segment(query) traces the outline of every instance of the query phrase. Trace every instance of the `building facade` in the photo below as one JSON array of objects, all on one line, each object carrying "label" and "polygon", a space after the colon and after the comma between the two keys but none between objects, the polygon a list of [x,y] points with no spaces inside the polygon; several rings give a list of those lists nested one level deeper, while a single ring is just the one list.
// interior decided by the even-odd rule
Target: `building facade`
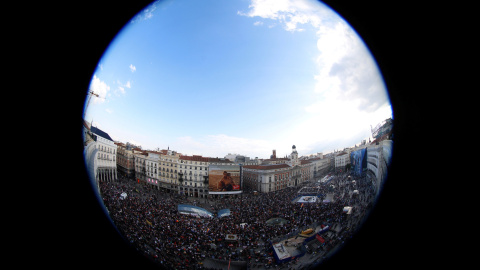
[{"label": "building facade", "polygon": [[333,159],[329,158],[323,158],[323,154],[322,157],[317,157],[306,160],[313,164],[312,165],[313,177],[315,179],[323,177],[326,174],[333,169],[333,162],[332,164]]},{"label": "building facade", "polygon": [[84,137],[84,155],[87,169],[91,179],[98,188],[98,183],[102,181],[117,181],[117,167],[116,163],[117,147],[112,138],[105,132],[98,128],[91,125],[84,121],[83,129]]},{"label": "building facade", "polygon": [[97,153],[97,159],[98,163],[96,178],[100,181],[115,181],[117,178],[117,172],[116,157],[117,147],[114,142],[112,138],[105,132],[96,127],[91,127],[91,131],[96,137],[96,147],[99,151]]},{"label": "building facade", "polygon": [[344,171],[347,164],[350,164],[350,155],[348,154],[349,153],[344,151],[339,153],[335,156],[335,170],[338,171]]},{"label": "building facade", "polygon": [[249,165],[243,166],[242,173],[242,178],[244,186],[255,191],[265,193],[284,189],[288,187],[297,186],[313,178],[314,176],[314,164],[308,160],[300,160],[295,145],[292,148],[292,152],[289,158],[276,158],[275,153],[271,157],[270,159],[260,165]]},{"label": "building facade", "polygon": [[175,193],[191,197],[208,198],[208,172],[210,164],[223,165],[233,165],[234,163],[227,159],[204,157],[197,155],[190,156],[181,154],[171,150],[151,151],[145,151],[138,149],[138,151],[134,151],[134,157],[135,181],[149,185],[156,189],[162,190],[167,193]]},{"label": "building facade", "polygon": [[388,165],[390,164],[392,149],[393,144],[391,140],[384,140],[376,144],[370,145],[367,149],[367,177],[373,182],[376,188],[377,194],[381,188],[387,175]]},{"label": "building facade", "polygon": [[135,175],[135,166],[134,151],[132,145],[120,143],[115,143],[117,146],[117,165],[118,173],[127,178],[134,179]]},{"label": "building facade", "polygon": [[178,172],[179,164],[179,160],[180,154],[175,151],[169,149],[160,151],[159,170],[159,188],[169,193],[178,193],[180,183],[178,179],[179,179]]}]

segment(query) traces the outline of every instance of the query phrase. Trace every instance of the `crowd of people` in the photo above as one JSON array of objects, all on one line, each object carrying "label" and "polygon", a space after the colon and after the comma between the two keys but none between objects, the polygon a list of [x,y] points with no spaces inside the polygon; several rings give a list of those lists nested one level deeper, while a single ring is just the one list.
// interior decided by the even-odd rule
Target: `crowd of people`
[{"label": "crowd of people", "polygon": [[[184,196],[152,189],[146,185],[122,178],[114,182],[100,182],[100,190],[103,201],[114,223],[126,239],[141,252],[167,268],[174,269],[206,269],[202,262],[207,258],[217,260],[245,261],[251,266],[256,264],[269,265],[273,262],[273,251],[271,247],[271,241],[276,238],[294,233],[313,224],[337,224],[346,228],[346,224],[358,224],[373,201],[374,192],[369,181],[365,178],[357,179],[355,185],[347,172],[336,175],[328,184],[322,184],[315,180],[298,186],[268,193],[254,194],[252,190],[244,190],[243,194],[214,199],[210,198],[204,203],[194,202]],[[305,186],[315,187],[320,197],[332,191],[333,184],[334,201],[329,203],[317,203],[292,203],[293,199],[299,196],[298,191]],[[196,204],[214,213],[221,209],[230,208],[230,215],[221,218],[197,217],[179,213],[176,208],[180,204]],[[333,248],[338,242],[350,237],[354,230],[347,230],[331,239],[327,239],[325,249]],[[287,220],[287,224],[271,226],[265,222],[274,217],[280,217]],[[348,217],[343,211],[345,205],[354,206],[355,212]],[[226,239],[226,234],[235,234],[238,238],[234,242]],[[354,195],[352,190],[359,190],[359,195]],[[122,192],[127,194],[126,198],[121,197]]]}]

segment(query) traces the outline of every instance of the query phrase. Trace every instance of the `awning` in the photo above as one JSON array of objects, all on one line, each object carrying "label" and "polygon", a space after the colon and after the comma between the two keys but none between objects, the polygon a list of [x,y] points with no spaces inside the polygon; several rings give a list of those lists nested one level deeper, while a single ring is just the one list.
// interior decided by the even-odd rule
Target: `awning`
[{"label": "awning", "polygon": [[323,244],[325,241],[325,239],[319,235],[317,233],[316,238],[319,242]]}]

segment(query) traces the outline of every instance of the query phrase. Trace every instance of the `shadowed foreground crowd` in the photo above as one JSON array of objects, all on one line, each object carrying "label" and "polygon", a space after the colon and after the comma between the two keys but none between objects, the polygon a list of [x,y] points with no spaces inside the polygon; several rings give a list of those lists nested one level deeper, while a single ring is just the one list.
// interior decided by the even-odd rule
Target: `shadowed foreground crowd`
[{"label": "shadowed foreground crowd", "polygon": [[[253,195],[251,191],[245,190],[243,196],[213,199],[209,199],[206,204],[194,203],[177,194],[166,194],[130,180],[121,179],[116,182],[100,182],[100,189],[104,203],[113,221],[119,230],[134,247],[168,269],[204,269],[202,262],[207,258],[225,260],[255,262],[267,262],[273,258],[270,243],[273,239],[306,228],[315,222],[340,223],[345,222],[346,217],[342,210],[345,205],[359,205],[356,215],[363,215],[373,198],[373,190],[366,181],[357,181],[355,188],[363,192],[365,200],[360,201],[357,197],[343,196],[353,189],[347,182],[346,175],[339,175],[336,179],[335,203],[292,203],[293,199],[298,196],[298,190],[303,186],[293,187],[265,194]],[[232,215],[220,218],[202,218],[181,214],[177,210],[178,204],[195,204],[215,213],[220,209],[229,208]],[[267,219],[281,217],[290,222],[281,226],[270,226],[266,224]],[[226,234],[238,234],[238,241],[230,242],[225,240]],[[327,194],[327,186],[320,185],[317,192]],[[334,246],[338,240],[327,240],[327,246]],[[122,200],[120,194],[126,192],[128,196]],[[252,249],[262,251],[256,253],[248,252]],[[242,228],[241,223],[247,223]]]}]

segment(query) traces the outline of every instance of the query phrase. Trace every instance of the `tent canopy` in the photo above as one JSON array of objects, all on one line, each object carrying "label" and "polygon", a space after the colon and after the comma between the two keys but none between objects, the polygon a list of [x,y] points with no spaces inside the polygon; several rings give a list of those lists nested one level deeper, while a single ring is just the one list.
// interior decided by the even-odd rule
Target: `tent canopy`
[{"label": "tent canopy", "polygon": [[354,209],[350,206],[346,206],[343,208],[343,212],[347,214],[351,214],[352,213],[352,209]]},{"label": "tent canopy", "polygon": [[272,226],[278,225],[280,226],[286,224],[290,223],[289,222],[288,220],[278,217],[274,218],[272,218],[266,221],[266,224]]}]

